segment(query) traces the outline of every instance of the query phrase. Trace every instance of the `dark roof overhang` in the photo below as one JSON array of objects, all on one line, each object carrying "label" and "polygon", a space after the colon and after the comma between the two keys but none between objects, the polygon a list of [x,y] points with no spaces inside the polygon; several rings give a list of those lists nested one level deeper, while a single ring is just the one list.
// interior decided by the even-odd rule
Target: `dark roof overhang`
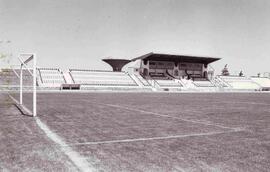
[{"label": "dark roof overhang", "polygon": [[132,59],[132,61],[135,61],[140,59],[143,60],[163,61],[183,62],[192,63],[199,63],[208,64],[214,62],[218,60],[220,60],[220,58],[207,57],[195,56],[187,55],[183,55],[165,54],[155,53],[151,52],[151,53],[146,54],[136,58]]}]

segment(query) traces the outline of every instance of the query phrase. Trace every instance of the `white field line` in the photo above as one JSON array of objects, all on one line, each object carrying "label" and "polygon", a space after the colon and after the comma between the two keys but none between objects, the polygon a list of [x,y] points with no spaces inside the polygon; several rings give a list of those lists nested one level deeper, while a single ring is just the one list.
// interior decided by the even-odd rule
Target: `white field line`
[{"label": "white field line", "polygon": [[142,113],[154,115],[168,118],[171,118],[183,121],[195,123],[200,124],[211,126],[215,126],[220,128],[227,129],[231,130],[238,131],[239,128],[234,128],[228,127],[221,125],[208,122],[201,121],[195,120],[186,119],[178,117],[170,116],[171,115],[162,114],[154,112],[148,111],[137,109],[132,108],[123,106],[115,105],[111,104],[95,103],[98,104],[114,107],[124,109],[131,111],[141,112]]},{"label": "white field line", "polygon": [[228,102],[224,101],[226,102],[218,102],[216,103],[221,103],[234,104],[244,104],[257,105],[270,105],[269,103],[263,103],[249,102],[238,102],[240,101],[234,102]]},{"label": "white field line", "polygon": [[[68,156],[69,158],[75,165],[80,171],[85,172],[89,172],[96,171],[92,166],[91,168],[89,164],[86,159],[87,158],[82,157],[80,154],[75,151],[59,136],[51,130],[50,129],[50,128],[37,117],[34,117],[35,120],[40,129],[46,134],[48,138],[58,145],[60,146],[62,152]],[[10,95],[9,95],[13,101],[14,100],[17,104],[19,103],[15,98]],[[26,111],[31,113],[31,111],[22,105],[21,105]]]},{"label": "white field line", "polygon": [[244,131],[246,130],[244,130],[238,129],[240,130],[221,132],[217,132],[199,133],[192,134],[178,135],[167,136],[159,137],[142,138],[128,139],[117,140],[101,141],[87,142],[81,143],[79,143],[69,144],[73,146],[84,145],[94,145],[105,144],[122,143],[136,142],[143,141],[163,140],[174,139],[181,138],[192,137],[207,136],[223,134],[239,132]]},{"label": "white field line", "polygon": [[61,137],[60,137],[55,133],[49,129],[49,127],[45,124],[37,117],[35,117],[37,124],[45,133],[52,141],[59,145],[61,149],[69,158],[76,166],[80,171],[84,172],[88,172],[95,171],[92,166],[91,168],[89,164],[86,159],[87,158],[82,157],[80,154],[73,150],[72,149],[68,144],[63,141]]}]

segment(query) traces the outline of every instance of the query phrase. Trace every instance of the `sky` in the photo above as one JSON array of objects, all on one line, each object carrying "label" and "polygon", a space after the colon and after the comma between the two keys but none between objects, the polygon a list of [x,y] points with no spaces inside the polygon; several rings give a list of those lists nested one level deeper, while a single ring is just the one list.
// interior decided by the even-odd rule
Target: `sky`
[{"label": "sky", "polygon": [[[18,64],[16,57],[19,53],[32,52],[37,54],[37,64],[42,67],[59,67],[63,69],[74,68],[101,69],[110,70],[110,66],[100,60],[104,58],[124,58],[131,59],[150,52],[217,57],[223,59],[212,64],[218,75],[226,63],[231,73],[237,73],[241,70],[247,75],[256,75],[257,73],[270,72],[269,66],[270,62],[270,0],[264,0],[139,0],[0,0],[0,67],[9,64]],[[9,55],[11,58],[10,62],[4,59],[4,55]]]}]

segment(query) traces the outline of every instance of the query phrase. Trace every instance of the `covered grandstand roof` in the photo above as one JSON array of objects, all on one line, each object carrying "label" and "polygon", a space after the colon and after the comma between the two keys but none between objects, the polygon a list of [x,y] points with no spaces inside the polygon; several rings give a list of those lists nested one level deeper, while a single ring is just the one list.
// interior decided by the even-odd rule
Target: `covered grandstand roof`
[{"label": "covered grandstand roof", "polygon": [[183,62],[198,63],[202,63],[207,64],[211,63],[215,61],[220,60],[220,58],[206,57],[197,56],[183,55],[164,54],[156,53],[150,52],[152,53],[150,53],[146,54],[133,59],[131,60],[133,61],[140,60],[138,59],[145,60],[149,60],[162,61],[166,61]]}]

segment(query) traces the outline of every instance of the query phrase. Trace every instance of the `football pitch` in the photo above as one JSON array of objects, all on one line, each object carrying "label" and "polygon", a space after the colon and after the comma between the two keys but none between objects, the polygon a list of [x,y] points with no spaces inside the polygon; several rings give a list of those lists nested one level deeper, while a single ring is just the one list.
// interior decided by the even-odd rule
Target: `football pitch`
[{"label": "football pitch", "polygon": [[[256,93],[129,93],[37,93],[37,118],[30,117],[22,111],[6,93],[0,93],[0,171],[117,171],[149,171],[153,172],[176,171],[185,172],[196,171],[265,172],[270,170],[270,94]],[[24,94],[24,101],[25,107],[32,110],[31,94]],[[11,94],[14,98],[18,100],[18,94]]]}]

